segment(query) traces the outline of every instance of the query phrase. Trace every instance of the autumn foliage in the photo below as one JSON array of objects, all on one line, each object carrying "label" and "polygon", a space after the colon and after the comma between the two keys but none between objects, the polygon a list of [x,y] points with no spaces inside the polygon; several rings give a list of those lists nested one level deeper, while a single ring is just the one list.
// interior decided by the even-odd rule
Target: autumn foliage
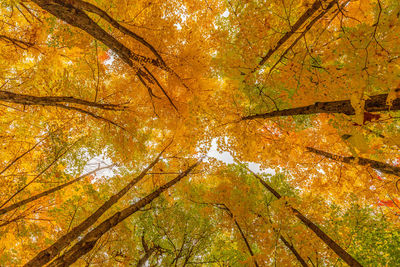
[{"label": "autumn foliage", "polygon": [[0,266],[359,266],[397,266],[400,261],[400,122],[400,2],[396,0],[273,0],[269,1],[241,0],[185,0],[181,1],[133,0],[2,0],[0,6]]}]

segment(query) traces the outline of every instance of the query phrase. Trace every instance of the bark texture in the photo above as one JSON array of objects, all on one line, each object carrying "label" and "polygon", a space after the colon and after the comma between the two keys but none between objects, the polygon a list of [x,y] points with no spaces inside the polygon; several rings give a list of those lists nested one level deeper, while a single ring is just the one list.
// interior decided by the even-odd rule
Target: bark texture
[{"label": "bark texture", "polygon": [[54,104],[75,104],[107,110],[123,110],[124,106],[116,104],[110,104],[93,102],[85,100],[72,97],[58,96],[46,96],[42,97],[23,94],[19,94],[0,90],[0,101],[18,104],[27,105],[57,106]]},{"label": "bark texture", "polygon": [[[350,100],[343,100],[339,101],[321,102],[316,102],[315,104],[307,106],[288,109],[273,111],[271,112],[258,114],[242,117],[241,120],[251,120],[259,118],[269,118],[287,116],[302,115],[306,115],[322,113],[340,113],[348,115],[355,115],[355,111],[350,102]],[[399,98],[393,101],[391,108],[386,103],[386,101],[388,94],[381,94],[372,96],[365,103],[365,111],[370,112],[380,112],[394,110],[400,110],[400,100]]]},{"label": "bark texture", "polygon": [[400,167],[398,167],[382,162],[360,157],[356,158],[351,156],[347,157],[334,154],[320,150],[310,147],[305,148],[310,152],[323,156],[330,159],[342,162],[349,164],[355,164],[365,166],[369,166],[383,173],[394,175],[400,177]]}]

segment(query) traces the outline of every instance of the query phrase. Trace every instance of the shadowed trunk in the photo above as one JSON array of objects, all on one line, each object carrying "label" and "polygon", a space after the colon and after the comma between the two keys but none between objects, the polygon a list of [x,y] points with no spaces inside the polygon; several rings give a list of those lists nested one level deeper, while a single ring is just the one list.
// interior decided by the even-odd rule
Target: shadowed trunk
[{"label": "shadowed trunk", "polygon": [[107,219],[92,230],[87,234],[77,243],[71,248],[62,255],[48,265],[49,266],[68,266],[74,263],[79,258],[87,253],[92,250],[96,243],[102,236],[112,228],[127,218],[131,215],[136,212],[150,203],[159,196],[165,191],[177,183],[182,179],[188,175],[203,159],[199,159],[196,163],[192,165],[182,173],[172,180],[160,187],[156,190],[148,195],[137,202],[122,210],[116,213]]},{"label": "shadowed trunk", "polygon": [[55,106],[55,104],[64,104],[66,103],[82,105],[106,110],[123,110],[124,106],[118,104],[114,104],[98,103],[76,98],[72,97],[58,96],[35,96],[23,94],[19,94],[0,90],[0,101],[18,104],[27,105]]},{"label": "shadowed trunk", "polygon": [[[333,240],[323,231],[316,225],[302,214],[295,208],[289,206],[294,214],[327,245],[330,248],[345,262],[350,266],[354,266],[361,267],[362,265]],[[260,177],[252,171],[246,167],[246,169],[252,173],[268,191],[269,191],[279,200],[282,196],[274,189]]]},{"label": "shadowed trunk", "polygon": [[51,246],[37,254],[33,259],[28,262],[25,266],[29,267],[42,266],[47,263],[55,257],[66,247],[73,241],[77,238],[86,230],[90,227],[112,206],[120,199],[138,182],[143,178],[146,174],[159,160],[162,154],[165,150],[171,143],[171,141],[164,150],[160,152],[160,153],[150,165],[149,165],[136,177],[121,190],[116,194],[111,197],[100,207],[91,215],[81,223],[66,234],[60,238]]}]

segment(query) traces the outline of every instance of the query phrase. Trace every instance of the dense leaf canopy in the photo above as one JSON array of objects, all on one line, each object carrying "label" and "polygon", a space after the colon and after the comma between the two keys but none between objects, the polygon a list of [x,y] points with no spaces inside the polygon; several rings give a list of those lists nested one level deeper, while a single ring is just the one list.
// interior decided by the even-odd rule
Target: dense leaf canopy
[{"label": "dense leaf canopy", "polygon": [[0,266],[246,266],[398,266],[400,262],[400,122],[400,2],[396,0],[170,0],[0,0]]}]

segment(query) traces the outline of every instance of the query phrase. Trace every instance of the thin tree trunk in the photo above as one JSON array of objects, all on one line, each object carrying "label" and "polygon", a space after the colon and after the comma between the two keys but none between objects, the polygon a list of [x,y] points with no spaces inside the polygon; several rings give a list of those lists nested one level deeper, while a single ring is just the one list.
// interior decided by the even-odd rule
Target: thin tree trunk
[{"label": "thin tree trunk", "polygon": [[[150,203],[159,196],[165,191],[177,183],[182,179],[188,175],[197,165],[199,165],[202,160],[203,159],[199,159],[196,163],[192,165],[182,173],[172,180],[163,185],[156,190],[140,200],[119,212],[116,213],[107,219],[92,230],[87,234],[77,243],[71,248],[62,255],[48,265],[49,266],[68,266],[74,263],[79,258],[87,253],[92,250],[96,243],[105,233],[131,215],[136,212]],[[41,266],[39,265],[31,265],[34,266]]]},{"label": "thin tree trunk", "polygon": [[[272,226],[273,231],[278,235],[280,239],[284,244],[294,255],[299,262],[303,267],[308,267],[307,263],[305,261],[294,247],[294,246],[289,243],[279,232],[279,231]],[[261,214],[256,214],[257,216],[262,218],[266,223],[268,223]],[[269,223],[272,225],[273,224],[271,219],[269,219]]]},{"label": "thin tree trunk", "polygon": [[23,186],[19,189],[3,203],[0,206],[0,208],[4,207],[9,202],[17,195],[27,188],[30,185],[34,182],[42,175],[48,170],[72,148],[80,139],[79,139],[76,141],[68,147],[63,152],[56,156],[54,160],[49,164],[38,174],[30,181]]},{"label": "thin tree trunk", "polygon": [[294,34],[295,34],[306,21],[322,6],[322,1],[318,0],[316,0],[311,7],[307,9],[291,28],[291,30],[289,31],[283,36],[281,38],[276,44],[274,47],[270,48],[268,52],[261,58],[261,60],[256,68],[252,70],[252,74],[254,72],[264,64],[274,53],[276,51]]},{"label": "thin tree trunk", "polygon": [[146,251],[145,252],[145,253],[139,260],[137,265],[135,266],[139,267],[143,267],[147,261],[156,250],[156,247],[152,247]]},{"label": "thin tree trunk", "polygon": [[285,245],[294,255],[299,262],[303,267],[308,267],[307,263],[304,260],[294,247],[281,235],[280,234],[280,239]]},{"label": "thin tree trunk", "polygon": [[251,248],[249,243],[241,228],[236,219],[234,219],[234,222],[238,229],[242,237],[242,239],[243,239],[250,254],[253,260],[254,265],[257,267],[259,267],[258,263],[257,262],[255,258],[254,260],[254,253]]},{"label": "thin tree trunk", "polygon": [[[307,106],[288,109],[273,111],[271,112],[258,114],[242,117],[241,120],[253,120],[259,118],[268,118],[288,116],[301,115],[305,115],[323,113],[342,113],[348,115],[354,115],[355,111],[350,102],[350,100],[343,100],[339,101],[321,102],[316,102],[315,104]],[[365,102],[365,111],[370,112],[379,112],[395,110],[400,110],[400,98],[394,100],[390,108],[386,103],[386,101],[388,94],[381,94],[372,96],[367,100]]]},{"label": "thin tree trunk", "polygon": [[337,155],[310,147],[306,147],[307,150],[318,155],[320,155],[330,159],[349,164],[355,164],[365,166],[369,166],[383,173],[394,175],[400,177],[400,167],[398,167],[385,163],[365,158],[359,157],[357,158],[357,162],[355,157],[350,156],[348,157]]},{"label": "thin tree trunk", "polygon": [[136,177],[132,180],[122,189],[119,192],[112,196],[100,207],[91,215],[81,223],[66,234],[60,238],[51,246],[37,254],[37,255],[24,266],[31,267],[42,266],[47,263],[55,257],[66,247],[74,240],[82,234],[86,230],[90,227],[112,206],[120,199],[138,182],[143,178],[146,174],[159,160],[161,156],[166,149],[172,142],[170,142],[158,155],[151,164],[150,164]]},{"label": "thin tree trunk", "polygon": [[141,239],[143,248],[145,253],[139,260],[137,265],[135,266],[140,267],[144,266],[147,261],[156,250],[160,248],[156,245],[153,245],[149,248],[145,241],[145,239],[144,234],[143,234]]},{"label": "thin tree trunk", "polygon": [[0,215],[2,215],[13,210],[18,208],[31,202],[51,194],[64,188],[82,179],[83,178],[103,169],[109,168],[109,166],[106,167],[98,168],[97,169],[82,175],[70,181],[56,187],[50,189],[38,194],[21,201],[18,202],[0,210]]},{"label": "thin tree trunk", "polygon": [[[316,225],[302,214],[296,209],[290,206],[289,206],[295,215],[297,217],[311,230],[330,248],[345,262],[350,266],[354,266],[361,267],[362,265],[355,259],[349,254],[324,232]],[[252,171],[246,167],[245,168],[249,171],[256,177],[265,188],[269,191],[279,200],[282,196],[267,183],[260,177]]]},{"label": "thin tree trunk", "polygon": [[254,257],[254,253],[243,231],[241,227],[237,221],[234,217],[234,216],[230,209],[224,204],[222,204],[223,208],[227,213],[233,220],[241,235],[241,236],[245,243],[250,255],[251,255],[253,262],[256,267],[260,267],[259,266],[255,258]]}]

